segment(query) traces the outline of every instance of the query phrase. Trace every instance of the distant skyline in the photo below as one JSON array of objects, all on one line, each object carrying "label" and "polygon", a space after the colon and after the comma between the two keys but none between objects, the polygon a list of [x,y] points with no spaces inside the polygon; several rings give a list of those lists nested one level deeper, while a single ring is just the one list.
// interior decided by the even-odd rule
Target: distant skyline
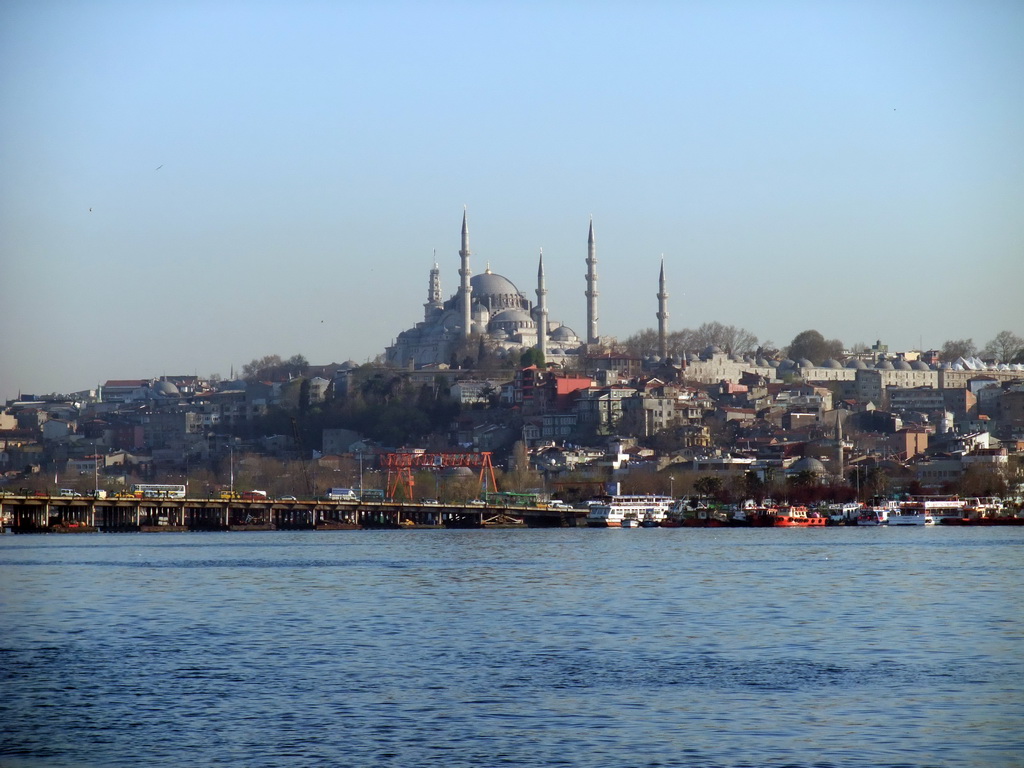
[{"label": "distant skyline", "polygon": [[435,249],[445,298],[456,292],[462,207],[468,206],[474,274],[490,266],[533,300],[538,254],[543,247],[550,317],[586,335],[586,235],[592,215],[597,243],[600,334],[623,338],[656,325],[658,271],[664,255],[670,331],[713,321],[740,326],[781,348],[810,327],[850,345],[880,340],[894,350],[939,347],[947,339],[971,337],[980,348],[1003,329],[1024,335],[1024,8],[1020,2],[674,2],[624,3],[88,2],[10,0],[0,6],[0,215],[0,397],[92,388],[106,380],[189,374],[225,376],[256,357],[302,354],[313,364],[371,360],[422,316]]}]

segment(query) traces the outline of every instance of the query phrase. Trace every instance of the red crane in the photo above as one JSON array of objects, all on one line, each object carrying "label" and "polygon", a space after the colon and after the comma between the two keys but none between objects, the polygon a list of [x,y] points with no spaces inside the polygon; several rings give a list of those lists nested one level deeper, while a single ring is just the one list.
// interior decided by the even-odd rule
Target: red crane
[{"label": "red crane", "polygon": [[437,470],[453,467],[467,467],[479,470],[479,480],[481,487],[485,487],[489,477],[491,490],[498,491],[490,452],[401,452],[381,455],[381,459],[388,472],[388,498],[395,498],[400,484],[404,490],[407,500],[413,501],[414,471],[424,469]]}]

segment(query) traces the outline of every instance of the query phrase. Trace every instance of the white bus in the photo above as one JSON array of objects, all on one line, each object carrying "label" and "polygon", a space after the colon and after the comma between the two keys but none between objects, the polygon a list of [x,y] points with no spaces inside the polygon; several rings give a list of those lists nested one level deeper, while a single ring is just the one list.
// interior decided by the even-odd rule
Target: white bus
[{"label": "white bus", "polygon": [[186,490],[184,485],[162,484],[133,484],[130,488],[131,493],[137,498],[186,498]]}]

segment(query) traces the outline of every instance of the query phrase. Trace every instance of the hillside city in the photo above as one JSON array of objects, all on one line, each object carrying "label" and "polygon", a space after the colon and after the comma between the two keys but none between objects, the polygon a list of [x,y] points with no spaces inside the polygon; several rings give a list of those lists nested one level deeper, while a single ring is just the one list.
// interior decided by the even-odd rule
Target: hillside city
[{"label": "hillside city", "polygon": [[[881,344],[821,360],[830,344],[809,330],[777,357],[730,353],[717,346],[666,357],[632,353],[644,333],[620,345],[604,344],[580,356],[573,367],[547,364],[532,350],[498,368],[486,357],[457,368],[442,364],[400,369],[378,363],[309,365],[302,356],[253,360],[234,381],[180,375],[108,381],[95,389],[62,395],[23,395],[0,409],[0,468],[4,491],[119,490],[135,482],[185,483],[191,496],[213,495],[226,489],[259,488],[274,496],[316,497],[329,487],[384,488],[389,484],[380,458],[389,453],[418,450],[491,452],[501,490],[538,492],[575,503],[616,482],[623,493],[699,494],[725,502],[770,497],[802,502],[862,500],[899,494],[951,494],[1019,498],[1024,487],[1024,364],[971,355],[945,359],[957,349],[898,352]],[[480,494],[478,478],[452,471],[424,471],[416,478],[415,497],[461,500]]]}]

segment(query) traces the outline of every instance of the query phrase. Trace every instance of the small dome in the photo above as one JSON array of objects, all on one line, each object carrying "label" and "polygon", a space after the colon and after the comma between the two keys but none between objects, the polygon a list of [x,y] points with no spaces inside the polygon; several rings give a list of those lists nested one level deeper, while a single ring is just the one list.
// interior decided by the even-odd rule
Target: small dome
[{"label": "small dome", "polygon": [[922,360],[917,360],[910,364],[913,370],[923,371],[927,371],[931,370],[930,366]]},{"label": "small dome", "polygon": [[154,393],[162,397],[179,397],[180,393],[177,387],[171,382],[164,380],[162,380],[155,383],[152,387]]},{"label": "small dome", "polygon": [[809,472],[816,475],[822,475],[826,473],[825,465],[819,460],[812,457],[803,457],[792,464],[790,470],[795,473],[802,472]]},{"label": "small dome", "polygon": [[831,358],[830,358],[822,363],[822,368],[835,369],[841,369],[842,365],[837,361]]},{"label": "small dome", "polygon": [[863,370],[868,368],[864,361],[858,358],[854,358],[847,362],[846,367],[850,369],[854,369]]},{"label": "small dome", "polygon": [[796,368],[796,364],[792,359],[786,358],[780,362],[778,368],[781,370],[788,370]]},{"label": "small dome", "polygon": [[904,360],[898,360],[894,365],[895,370],[908,371],[913,370],[912,366],[908,361]]},{"label": "small dome", "polygon": [[573,330],[567,326],[560,326],[550,333],[550,338],[554,340],[563,341],[574,341],[578,338]]},{"label": "small dome", "polygon": [[894,370],[894,367],[891,361],[883,360],[878,362],[875,368],[879,370]]},{"label": "small dome", "polygon": [[801,358],[796,361],[796,365],[803,368],[803,367],[810,368],[815,366],[809,359],[805,358]]}]

